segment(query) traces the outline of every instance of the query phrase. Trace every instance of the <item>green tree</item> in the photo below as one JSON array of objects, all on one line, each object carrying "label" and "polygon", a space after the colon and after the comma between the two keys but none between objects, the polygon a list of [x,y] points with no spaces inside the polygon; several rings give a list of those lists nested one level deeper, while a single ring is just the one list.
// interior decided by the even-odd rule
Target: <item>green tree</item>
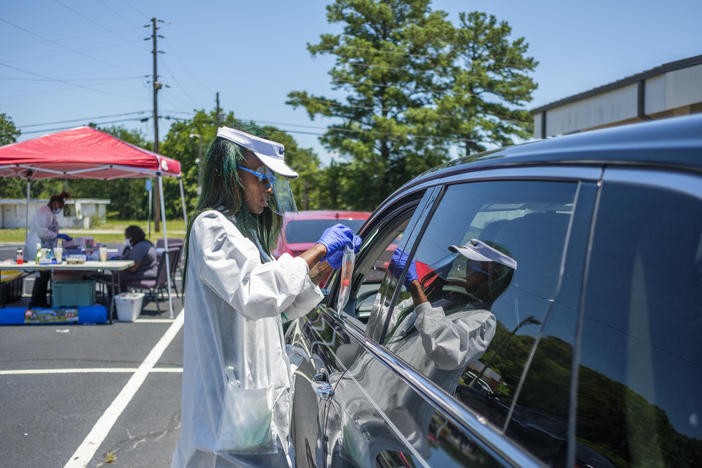
[{"label": "green tree", "polygon": [[[49,178],[34,180],[31,185],[30,195],[32,199],[41,198],[47,198],[53,194],[61,191],[63,183],[54,179]],[[15,198],[25,199],[27,182],[26,179],[10,177],[5,177],[0,184],[0,197]],[[0,116],[0,145],[13,144],[22,132],[17,128],[9,115],[2,113]]]},{"label": "green tree", "polygon": [[[23,179],[4,177],[0,183],[0,197],[20,198],[24,198],[26,182]],[[4,113],[0,113],[0,146],[10,144],[16,142],[16,138],[20,136],[21,132],[15,125],[11,117]]]},{"label": "green tree", "polygon": [[[451,66],[447,69],[449,73],[444,77],[435,109],[440,134],[453,135],[463,140],[466,154],[485,150],[485,142],[501,146],[513,144],[513,136],[528,138],[532,132],[533,120],[524,106],[530,101],[537,85],[530,75],[538,64],[533,58],[526,56],[528,45],[523,37],[510,42],[511,28],[506,21],[498,22],[494,16],[479,12],[459,13],[459,26],[453,31],[450,47]],[[441,116],[453,116],[448,119]]]},{"label": "green tree", "polygon": [[312,119],[319,115],[339,119],[339,123],[331,125],[320,140],[328,148],[337,151],[349,161],[342,172],[348,179],[336,183],[347,188],[342,198],[353,208],[371,209],[408,179],[448,159],[458,143],[470,141],[469,150],[482,149],[482,142],[508,143],[511,135],[524,136],[529,126],[528,113],[512,108],[529,101],[535,85],[526,74],[537,64],[524,56],[527,46],[522,38],[510,43],[507,39],[510,27],[480,13],[461,14],[459,27],[454,27],[444,11],[431,11],[430,0],[338,0],[327,6],[328,22],[344,24],[341,34],[323,34],[319,43],[307,46],[312,55],[329,54],[336,56],[336,61],[330,72],[332,88],[347,93],[343,99],[312,95],[305,91],[290,91],[287,103],[295,107],[304,107]]},{"label": "green tree", "polygon": [[5,145],[16,142],[16,138],[20,136],[21,132],[15,125],[12,119],[9,115],[4,113],[0,113],[0,145]]}]

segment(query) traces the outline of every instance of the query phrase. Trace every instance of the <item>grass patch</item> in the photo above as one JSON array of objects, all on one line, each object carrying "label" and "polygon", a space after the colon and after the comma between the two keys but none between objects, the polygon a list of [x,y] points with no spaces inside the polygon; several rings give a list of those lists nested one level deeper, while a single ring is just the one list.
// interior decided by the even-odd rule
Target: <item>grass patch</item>
[{"label": "grass patch", "polygon": [[[147,226],[147,222],[142,220],[109,220],[106,222],[87,230],[79,229],[60,229],[60,232],[75,236],[93,237],[94,241],[102,243],[109,242],[124,242],[124,231],[130,225],[136,225],[142,228],[147,235],[148,239],[155,243],[156,239],[163,238],[163,229],[158,233],[154,231],[154,225],[152,221],[151,226],[151,235],[149,236],[149,232]],[[0,229],[0,242],[25,243],[25,228],[19,229]],[[180,238],[184,238],[185,234],[185,223],[181,218],[180,220],[167,220],[166,227],[169,237]],[[101,231],[114,231],[112,232],[99,232]]]},{"label": "grass patch", "polygon": [[0,229],[0,242],[25,242],[25,229]]}]

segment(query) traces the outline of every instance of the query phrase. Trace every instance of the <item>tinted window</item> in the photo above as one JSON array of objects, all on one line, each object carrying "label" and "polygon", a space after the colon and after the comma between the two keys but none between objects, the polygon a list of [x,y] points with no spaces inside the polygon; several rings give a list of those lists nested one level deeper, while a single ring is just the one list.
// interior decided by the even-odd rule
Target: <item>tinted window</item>
[{"label": "tinted window", "polygon": [[292,220],[288,222],[285,231],[285,238],[288,243],[311,243],[317,241],[325,229],[336,224],[341,223],[349,227],[356,233],[366,220],[346,219],[325,219],[323,220]]},{"label": "tinted window", "polygon": [[[598,212],[585,302],[577,407],[577,455],[595,450],[607,458],[590,464],[597,466],[696,466],[702,459],[702,277],[702,199],[666,189],[619,183],[604,183]],[[702,180],[675,175],[678,180],[672,186],[680,187],[688,183],[699,188]]]},{"label": "tinted window", "polygon": [[[558,284],[560,266],[573,207],[577,184],[556,182],[480,182],[448,187],[419,242],[413,259],[417,281],[405,281],[395,306],[383,341],[386,347],[534,452],[541,459],[554,463],[564,462],[567,450],[568,399],[572,351],[570,344],[556,336],[544,337],[531,363],[539,370],[539,391],[519,392],[526,389],[522,377],[552,305]],[[431,410],[416,408],[414,416],[424,420]],[[418,402],[402,401],[401,406],[414,409]],[[416,422],[421,427],[426,426],[429,420]]]}]

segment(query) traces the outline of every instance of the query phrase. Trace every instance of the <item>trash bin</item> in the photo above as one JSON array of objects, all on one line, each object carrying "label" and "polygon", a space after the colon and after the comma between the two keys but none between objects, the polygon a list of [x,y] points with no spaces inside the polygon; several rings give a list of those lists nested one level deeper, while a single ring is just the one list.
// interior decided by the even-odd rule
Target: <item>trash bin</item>
[{"label": "trash bin", "polygon": [[114,298],[117,311],[117,316],[119,321],[133,322],[140,313],[142,306],[144,295],[144,293],[133,292],[119,293]]}]

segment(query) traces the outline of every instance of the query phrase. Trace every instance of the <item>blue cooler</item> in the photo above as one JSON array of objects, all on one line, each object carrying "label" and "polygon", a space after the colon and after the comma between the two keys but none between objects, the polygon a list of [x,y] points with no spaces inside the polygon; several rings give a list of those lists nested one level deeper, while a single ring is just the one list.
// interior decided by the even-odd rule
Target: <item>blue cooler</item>
[{"label": "blue cooler", "polygon": [[65,307],[88,306],[95,304],[95,289],[96,281],[92,280],[81,280],[79,281],[57,281],[52,284],[52,295],[53,307]]}]

